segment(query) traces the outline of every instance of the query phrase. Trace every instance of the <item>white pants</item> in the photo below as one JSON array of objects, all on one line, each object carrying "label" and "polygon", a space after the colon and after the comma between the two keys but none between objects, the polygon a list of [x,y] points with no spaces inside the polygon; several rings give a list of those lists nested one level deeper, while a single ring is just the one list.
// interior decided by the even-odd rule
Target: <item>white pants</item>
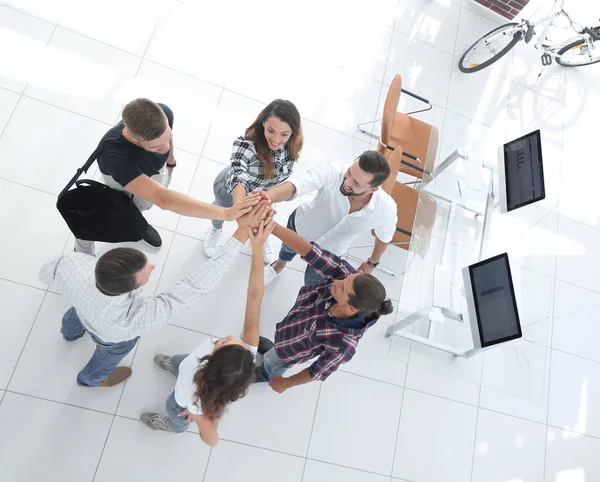
[{"label": "white pants", "polygon": [[[77,252],[88,254],[95,255],[95,241],[88,241],[75,238],[74,249]],[[171,177],[170,175],[169,177],[167,168],[165,164],[158,174],[151,177],[151,179],[161,184],[166,188],[170,185]],[[111,188],[121,191],[128,192],[119,183],[115,181],[113,177],[99,172],[102,178],[103,183]],[[154,204],[138,196],[134,196],[133,201],[137,208],[142,212],[151,208]]]}]

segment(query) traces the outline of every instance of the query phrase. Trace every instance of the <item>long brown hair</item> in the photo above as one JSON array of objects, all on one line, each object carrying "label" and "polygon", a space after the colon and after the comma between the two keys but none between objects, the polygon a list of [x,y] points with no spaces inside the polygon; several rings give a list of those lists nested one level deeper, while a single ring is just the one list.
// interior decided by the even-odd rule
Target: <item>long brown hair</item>
[{"label": "long brown hair", "polygon": [[303,138],[300,115],[294,104],[288,100],[276,99],[264,108],[252,124],[246,129],[245,136],[254,143],[259,160],[264,170],[264,179],[270,179],[274,173],[274,164],[272,158],[272,153],[265,137],[263,123],[271,117],[276,117],[289,125],[292,131],[291,135],[286,144],[289,152],[292,158],[297,161],[303,145]]},{"label": "long brown hair", "polygon": [[386,299],[386,290],[382,283],[376,278],[370,274],[363,274],[356,276],[353,280],[353,288],[354,294],[349,295],[348,300],[349,304],[358,310],[358,315],[375,315],[380,316],[392,313],[393,307],[391,300]]},{"label": "long brown hair", "polygon": [[241,345],[227,345],[218,349],[211,354],[199,359],[200,367],[195,374],[193,380],[196,387],[195,396],[198,400],[194,403],[201,409],[203,414],[215,420],[221,417],[226,409],[227,405],[245,396],[249,386],[255,377],[255,366],[253,353]]}]

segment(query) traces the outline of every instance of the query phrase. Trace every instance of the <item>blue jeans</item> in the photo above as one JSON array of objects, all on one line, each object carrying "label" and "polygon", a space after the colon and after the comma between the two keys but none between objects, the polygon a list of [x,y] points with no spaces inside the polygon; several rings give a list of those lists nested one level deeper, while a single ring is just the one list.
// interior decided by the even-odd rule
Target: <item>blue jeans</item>
[{"label": "blue jeans", "polygon": [[[186,407],[182,407],[175,401],[175,393],[173,391],[166,400],[165,406],[168,417],[168,426],[176,433],[181,433],[187,431],[190,422],[186,421],[187,416],[178,417],[178,414],[187,409]],[[178,376],[179,372],[179,367],[181,363],[188,355],[175,355],[171,357],[171,364],[173,368],[173,372]]]},{"label": "blue jeans", "polygon": [[[110,375],[118,364],[135,346],[139,338],[116,343],[105,343],[90,332],[91,339],[95,342],[96,346],[95,352],[87,364],[79,373],[77,377],[77,383],[82,386],[91,387],[98,386],[106,377]],[[61,332],[66,341],[73,341],[83,336],[86,331],[80,320],[74,307],[71,307],[64,315],[62,320]]]},{"label": "blue jeans", "polygon": [[263,381],[270,382],[272,375],[282,376],[291,365],[291,364],[285,362],[279,358],[274,347],[263,355],[262,364],[257,369],[257,373]]},{"label": "blue jeans", "polygon": [[[233,206],[233,199],[232,194],[228,193],[225,187],[230,167],[227,167],[218,174],[214,182],[213,190],[215,198],[211,204],[227,208]],[[213,220],[212,224],[215,229],[221,229],[223,225],[224,220]]]},{"label": "blue jeans", "polygon": [[[304,286],[312,286],[320,283],[324,281],[324,278],[319,275],[310,265],[307,265],[305,272],[304,281]],[[293,260],[297,253],[283,243],[282,244],[279,254],[279,260],[286,263]],[[287,228],[297,232],[295,222],[296,214],[296,210],[294,210],[288,219]]]}]

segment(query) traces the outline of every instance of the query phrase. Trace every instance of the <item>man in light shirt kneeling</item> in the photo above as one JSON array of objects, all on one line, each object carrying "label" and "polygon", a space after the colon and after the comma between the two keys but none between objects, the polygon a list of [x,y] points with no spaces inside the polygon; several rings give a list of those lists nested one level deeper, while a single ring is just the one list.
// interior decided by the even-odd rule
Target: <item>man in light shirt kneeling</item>
[{"label": "man in light shirt kneeling", "polygon": [[[359,272],[369,274],[378,264],[382,255],[395,233],[397,222],[397,206],[392,197],[379,188],[390,175],[389,164],[385,157],[377,151],[370,150],[363,153],[351,165],[327,164],[312,168],[301,174],[294,175],[287,181],[267,191],[272,202],[286,201],[318,189],[317,196],[312,200],[299,206],[289,217],[287,227],[295,231],[307,240],[316,242],[319,246],[338,256],[345,254],[354,239],[358,236],[371,230],[375,230],[375,242],[371,256],[357,268]],[[271,283],[297,254],[283,243],[279,255],[279,259],[265,268],[265,284]],[[304,282],[306,286],[318,284],[324,279],[309,265],[305,272]]]}]

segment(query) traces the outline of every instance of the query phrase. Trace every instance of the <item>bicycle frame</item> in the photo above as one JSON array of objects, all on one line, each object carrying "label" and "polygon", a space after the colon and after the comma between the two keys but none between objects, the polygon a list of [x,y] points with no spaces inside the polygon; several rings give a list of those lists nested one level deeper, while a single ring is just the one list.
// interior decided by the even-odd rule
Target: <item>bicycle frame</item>
[{"label": "bicycle frame", "polygon": [[576,35],[560,42],[548,42],[547,37],[548,33],[554,25],[554,21],[561,17],[566,17],[573,28],[573,22],[568,14],[563,8],[565,0],[561,0],[559,8],[554,7],[552,13],[547,16],[540,19],[535,22],[531,22],[527,20],[523,20],[518,26],[515,26],[515,31],[520,30],[524,38],[527,31],[532,28],[543,26],[543,29],[536,42],[534,48],[550,55],[553,60],[564,57],[556,52],[561,48],[579,39],[583,39],[588,47],[590,53],[592,50],[593,39],[585,32],[580,32]]}]

